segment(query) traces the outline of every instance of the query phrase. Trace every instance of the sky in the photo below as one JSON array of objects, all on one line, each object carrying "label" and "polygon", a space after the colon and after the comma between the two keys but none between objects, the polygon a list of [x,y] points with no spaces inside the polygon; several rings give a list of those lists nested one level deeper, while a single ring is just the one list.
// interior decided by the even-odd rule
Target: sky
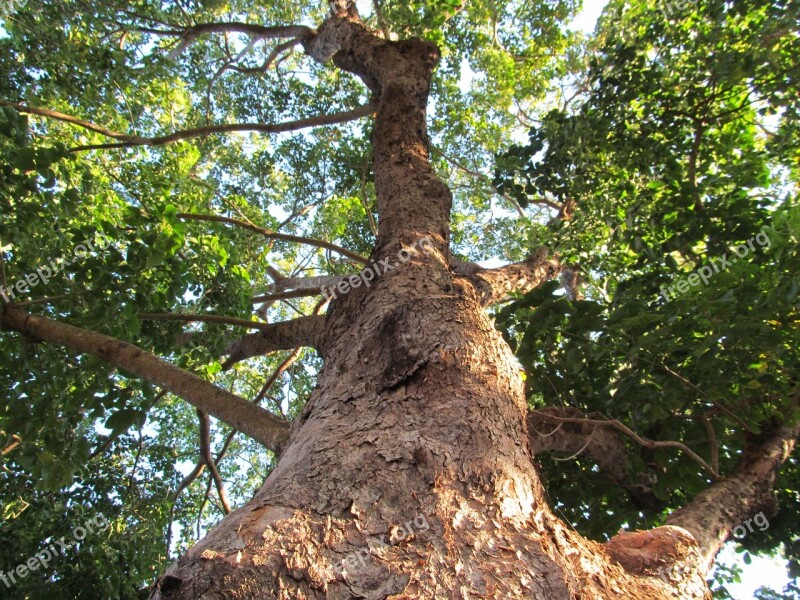
[{"label": "sky", "polygon": [[587,33],[591,33],[593,31],[597,21],[603,9],[609,0],[584,0],[583,7],[581,11],[574,21],[570,25],[570,29]]}]

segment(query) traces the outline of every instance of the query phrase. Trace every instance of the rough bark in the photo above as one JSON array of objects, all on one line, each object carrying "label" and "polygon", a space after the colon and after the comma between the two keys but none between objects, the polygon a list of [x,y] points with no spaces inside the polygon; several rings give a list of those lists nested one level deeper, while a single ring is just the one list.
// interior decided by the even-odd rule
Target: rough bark
[{"label": "rough bark", "polygon": [[322,344],[325,324],[325,316],[313,315],[279,323],[270,324],[268,328],[257,333],[244,335],[227,347],[225,352],[228,358],[222,367],[226,369],[243,360],[258,356],[263,356],[282,349],[291,349],[302,346],[312,347],[320,349]]},{"label": "rough bark", "polygon": [[[434,290],[397,300],[390,282],[382,280],[370,290],[358,289],[337,301],[330,315],[324,366],[316,389],[298,420],[283,458],[255,498],[221,522],[213,532],[181,559],[159,583],[158,598],[442,598],[446,597],[553,598],[666,597],[665,584],[653,574],[633,577],[611,562],[601,546],[584,540],[550,514],[526,444],[524,385],[513,357],[485,314],[477,294],[465,280],[450,278],[451,291]],[[426,289],[429,283],[419,275],[430,267],[412,260],[399,272],[387,275],[403,288]]]},{"label": "rough bark", "polygon": [[480,271],[472,275],[472,282],[479,294],[483,306],[489,306],[508,298],[511,293],[523,294],[534,289],[543,283],[552,279],[563,269],[557,261],[548,259],[546,249],[541,249],[536,253],[523,262],[505,266],[500,268]]}]

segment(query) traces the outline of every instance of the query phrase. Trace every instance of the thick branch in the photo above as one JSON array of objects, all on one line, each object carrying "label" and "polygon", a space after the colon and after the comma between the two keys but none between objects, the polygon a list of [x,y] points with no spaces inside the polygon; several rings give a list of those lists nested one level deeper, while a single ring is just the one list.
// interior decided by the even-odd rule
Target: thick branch
[{"label": "thick branch", "polygon": [[341,123],[371,115],[375,111],[371,104],[365,105],[349,111],[323,115],[274,124],[254,123],[241,123],[210,125],[182,130],[164,136],[144,137],[117,132],[73,116],[55,111],[0,100],[0,106],[9,106],[20,112],[56,119],[120,141],[115,143],[79,146],[72,148],[72,152],[99,149],[122,148],[141,146],[160,146],[187,139],[221,133],[238,132],[282,133],[311,127]]},{"label": "thick branch", "polygon": [[260,330],[259,336],[263,339],[265,344],[269,344],[269,349],[265,354],[280,350],[286,350],[304,346],[317,347],[319,343],[319,331],[317,325],[309,321],[310,317],[302,317],[298,319],[273,323],[262,323],[214,315],[167,313],[149,313],[138,315],[141,320],[151,320],[191,322],[205,322],[231,325]]},{"label": "thick branch", "polygon": [[274,232],[269,230],[241,220],[221,216],[183,213],[179,213],[177,216],[182,219],[206,221],[211,222],[218,222],[235,225],[255,232],[269,239],[298,243],[324,248],[340,254],[361,263],[366,264],[368,259],[333,243],[303,236],[298,236]]},{"label": "thick branch", "polygon": [[170,52],[169,59],[174,60],[190,45],[198,38],[206,34],[217,33],[239,33],[249,36],[252,42],[265,39],[272,39],[295,38],[299,40],[307,39],[314,35],[314,30],[308,27],[295,25],[285,26],[263,26],[255,24],[229,22],[199,24],[183,29],[178,28],[164,29],[136,27],[135,30],[140,32],[163,37],[181,37],[180,43]]},{"label": "thick branch", "polygon": [[257,39],[271,39],[299,37],[303,38],[313,36],[314,30],[308,27],[299,25],[279,26],[264,26],[256,24],[231,22],[220,22],[199,24],[185,28],[162,29],[137,27],[133,30],[154,35],[169,37],[181,37],[189,39],[194,39],[202,35],[212,33],[241,33]]},{"label": "thick branch", "polygon": [[800,432],[800,424],[793,427],[784,427],[773,433],[750,439],[732,475],[717,482],[702,492],[688,504],[675,512],[667,519],[667,524],[680,527],[691,533],[697,541],[700,551],[702,568],[708,570],[722,546],[735,529],[760,512],[764,511],[771,515],[775,513],[776,505],[773,488],[777,472],[793,451]]},{"label": "thick branch", "polygon": [[[627,491],[636,505],[642,508],[663,508],[663,503],[654,496],[651,486],[632,482],[625,466],[628,461],[628,450],[618,433],[607,427],[588,424],[579,410],[567,408],[547,408],[529,412],[527,418],[529,440],[532,454],[553,453],[569,454],[569,458],[585,457],[598,466],[606,477]],[[554,421],[547,416],[556,416],[566,418],[581,418],[579,422]]]},{"label": "thick branch", "polygon": [[255,296],[251,300],[253,304],[270,303],[278,301],[312,296],[321,295],[323,292],[315,287],[312,289],[297,289],[283,292],[271,293]]},{"label": "thick branch", "polygon": [[286,278],[273,284],[268,292],[273,293],[282,292],[290,290],[313,292],[315,294],[320,293],[323,288],[333,288],[342,281],[348,279],[351,275],[334,275],[332,276],[296,277],[290,278]]},{"label": "thick branch", "polygon": [[547,259],[547,253],[546,249],[540,249],[537,253],[524,261],[495,269],[482,269],[469,276],[484,306],[489,306],[507,299],[511,293],[523,294],[554,278],[563,269],[557,261]]},{"label": "thick branch", "polygon": [[66,347],[81,353],[91,354],[119,368],[130,372],[180,397],[195,407],[233,426],[271,450],[279,452],[288,437],[288,425],[286,421],[257,406],[155,356],[133,345],[108,336],[23,312],[11,306],[5,306],[0,316],[0,324],[4,328],[17,331],[38,340]]},{"label": "thick branch", "polygon": [[252,298],[252,303],[272,303],[276,301],[297,298],[313,296],[324,294],[325,289],[333,290],[341,282],[358,274],[338,275],[284,278],[277,281],[268,289],[266,293]]},{"label": "thick branch", "polygon": [[265,355],[278,350],[291,349],[301,346],[308,346],[320,349],[325,328],[325,315],[313,315],[292,320],[271,324],[272,330],[245,335],[225,349],[229,359],[223,364],[223,369],[228,369],[238,362],[252,357]]}]

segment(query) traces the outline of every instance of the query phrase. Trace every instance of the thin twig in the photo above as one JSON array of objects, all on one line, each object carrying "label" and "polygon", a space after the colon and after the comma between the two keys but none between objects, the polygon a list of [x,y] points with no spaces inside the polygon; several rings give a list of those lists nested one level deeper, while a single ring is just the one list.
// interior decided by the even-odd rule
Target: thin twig
[{"label": "thin twig", "polygon": [[4,290],[7,289],[7,284],[5,264],[4,251],[1,249],[3,248],[2,239],[0,239],[0,284]]},{"label": "thin twig", "polygon": [[59,295],[20,302],[15,305],[18,307],[23,307],[41,304],[44,304],[71,297],[77,294],[75,293],[70,293],[66,294],[61,294]]},{"label": "thin twig", "polygon": [[553,460],[557,462],[565,462],[570,461],[576,458],[586,450],[594,438],[595,435],[598,430],[598,426],[595,426],[592,431],[584,445],[576,452],[570,456],[563,458],[553,457]]},{"label": "thin twig", "polygon": [[302,354],[302,348],[297,348],[284,360],[266,381],[257,395],[254,400],[254,403],[259,404],[266,395],[268,391],[277,380]]},{"label": "thin twig", "polygon": [[[520,217],[524,219],[528,218],[524,211],[517,200],[511,196],[505,193],[500,193],[492,183],[488,175],[470,169],[456,161],[437,148],[431,146],[431,150],[435,153],[439,155],[452,165],[472,177],[480,179],[486,182],[491,188],[493,192],[504,199],[512,205]],[[560,206],[546,199],[532,201],[533,203],[544,204],[559,211]]]},{"label": "thin twig", "polygon": [[664,448],[676,448],[681,450],[691,459],[712,475],[716,480],[719,476],[717,470],[712,467],[696,453],[681,442],[673,441],[656,441],[641,437],[618,420],[596,420],[592,419],[560,417],[555,415],[545,413],[541,413],[542,417],[560,422],[592,425],[610,427],[625,434],[642,446],[649,449]]},{"label": "thin twig", "polygon": [[19,446],[22,442],[22,438],[15,434],[11,436],[14,441],[0,452],[0,456],[4,456],[11,452]]},{"label": "thin twig", "polygon": [[177,213],[177,217],[183,219],[225,223],[235,225],[256,232],[269,239],[304,244],[327,249],[338,253],[363,264],[368,264],[368,259],[354,252],[333,243],[308,237],[277,233],[244,221],[228,217],[213,215],[186,213]]},{"label": "thin twig", "polygon": [[205,462],[201,459],[190,473],[186,475],[178,486],[173,495],[173,499],[176,500],[185,489],[200,476],[205,469]]},{"label": "thin twig", "polygon": [[[119,436],[120,434],[115,435],[111,435],[89,456],[87,460],[91,461],[98,456],[104,453]],[[143,410],[147,414],[168,392],[164,390],[158,393],[148,407]]]}]

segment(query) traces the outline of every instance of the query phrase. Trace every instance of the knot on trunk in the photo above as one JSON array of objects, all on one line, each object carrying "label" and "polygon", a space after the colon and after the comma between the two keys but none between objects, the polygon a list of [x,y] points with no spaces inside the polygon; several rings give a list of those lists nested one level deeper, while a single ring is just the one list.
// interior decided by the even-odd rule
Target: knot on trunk
[{"label": "knot on trunk", "polygon": [[383,361],[380,385],[381,389],[395,389],[413,377],[428,361],[427,354],[423,349],[415,345],[418,338],[413,331],[419,327],[408,306],[404,305],[386,316],[377,334],[378,339],[383,349],[382,356]]}]

